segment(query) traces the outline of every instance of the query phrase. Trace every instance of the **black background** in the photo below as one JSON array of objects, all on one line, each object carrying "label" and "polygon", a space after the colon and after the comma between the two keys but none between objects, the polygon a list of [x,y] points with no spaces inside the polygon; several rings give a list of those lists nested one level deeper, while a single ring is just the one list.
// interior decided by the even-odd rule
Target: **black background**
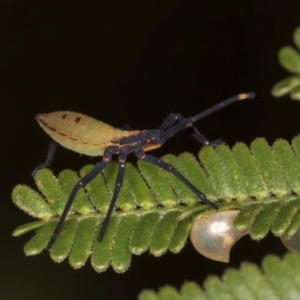
[{"label": "black background", "polygon": [[[18,238],[10,237],[13,229],[31,219],[11,203],[11,192],[14,185],[21,183],[33,185],[30,175],[31,170],[44,159],[49,140],[45,133],[38,126],[34,118],[37,113],[61,110],[72,110],[84,113],[117,127],[129,123],[135,129],[156,128],[169,113],[176,112],[189,117],[229,97],[242,92],[258,91],[267,95],[263,100],[237,103],[197,123],[198,128],[210,139],[223,138],[232,146],[237,141],[251,142],[255,137],[264,136],[271,143],[280,136],[289,140],[299,132],[299,120],[300,104],[287,99],[275,99],[269,94],[272,85],[289,74],[278,65],[277,54],[279,48],[292,43],[292,33],[300,22],[298,1],[152,1],[112,1],[108,3],[100,1],[81,2],[65,1],[25,1],[1,0],[0,5],[0,71],[1,189],[1,198],[0,299],[119,299],[135,299],[143,287],[156,289],[168,283],[178,287],[186,280],[193,280],[201,283],[208,274],[221,274],[229,266],[238,267],[242,261],[260,262],[267,253],[283,254],[285,250],[278,240],[270,236],[259,243],[244,237],[232,250],[230,264],[224,264],[210,261],[197,254],[189,243],[179,255],[168,253],[157,259],[147,253],[134,257],[129,271],[123,274],[117,274],[110,269],[102,274],[96,273],[89,264],[78,270],[74,270],[65,262],[58,264],[52,262],[45,250],[40,256],[26,258],[22,249],[31,234]],[[52,168],[56,174],[67,167],[77,170],[91,159],[60,148]],[[160,149],[152,153],[158,156],[168,153],[178,154],[184,151],[197,152],[199,145],[184,134],[180,134]]]}]

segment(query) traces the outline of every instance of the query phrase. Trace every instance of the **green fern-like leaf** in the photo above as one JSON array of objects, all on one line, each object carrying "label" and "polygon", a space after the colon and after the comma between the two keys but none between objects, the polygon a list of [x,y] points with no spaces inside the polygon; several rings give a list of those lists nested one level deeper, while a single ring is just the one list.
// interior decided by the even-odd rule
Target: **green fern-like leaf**
[{"label": "green fern-like leaf", "polygon": [[[287,46],[280,49],[278,55],[279,61],[283,68],[295,74],[281,81],[274,85],[271,92],[274,97],[280,97],[289,94],[292,100],[300,100],[300,53],[290,46]],[[293,35],[293,40],[299,50],[300,48],[300,27],[297,27]]]},{"label": "green fern-like leaf", "polygon": [[[99,272],[105,271],[110,265],[117,272],[125,272],[130,265],[132,254],[138,255],[147,251],[156,256],[160,256],[167,251],[178,253],[184,246],[194,220],[216,212],[211,208],[198,202],[196,195],[174,176],[149,163],[138,161],[138,170],[131,164],[127,162],[124,184],[120,192],[117,203],[102,243],[98,241],[99,232],[113,192],[116,175],[116,163],[112,162],[104,172],[98,176],[77,194],[67,219],[50,252],[50,256],[54,261],[59,262],[67,258],[74,269],[83,266],[90,256],[93,268]],[[218,201],[219,210],[237,209],[241,210],[235,221],[235,226],[240,229],[247,229],[254,240],[262,239],[269,231],[278,236],[291,237],[300,227],[300,136],[294,138],[291,145],[286,140],[278,140],[271,146],[262,138],[254,139],[249,149],[244,143],[238,143],[231,149],[224,144],[215,148],[203,147],[199,153],[200,164],[190,153],[184,153],[178,156],[166,155],[162,159],[174,166],[212,201]],[[35,179],[39,193],[24,185],[15,186],[12,194],[13,202],[27,213],[39,220],[18,227],[14,232],[15,237],[35,229],[35,234],[25,246],[25,255],[33,255],[43,252],[55,227],[72,188],[80,177],[84,176],[92,169],[93,165],[87,165],[80,170],[79,175],[70,170],[64,170],[56,177],[46,168],[36,174]]]},{"label": "green fern-like leaf", "polygon": [[138,298],[140,300],[163,300],[167,299],[190,300],[234,300],[238,299],[259,300],[271,299],[273,300],[288,299],[292,300],[300,299],[300,257],[294,254],[288,253],[282,259],[273,255],[269,255],[262,261],[262,269],[258,268],[255,264],[249,263],[243,263],[239,270],[233,269],[229,269],[223,274],[222,278],[215,276],[211,276],[206,279],[202,287],[193,282],[185,282],[178,292],[173,286],[162,287],[157,293],[150,290],[146,290],[141,293]]}]

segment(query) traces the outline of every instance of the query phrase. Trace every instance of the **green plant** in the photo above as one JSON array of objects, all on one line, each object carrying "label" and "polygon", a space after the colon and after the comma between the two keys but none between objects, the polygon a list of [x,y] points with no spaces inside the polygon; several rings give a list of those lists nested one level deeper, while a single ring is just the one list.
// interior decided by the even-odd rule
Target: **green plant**
[{"label": "green plant", "polygon": [[239,299],[259,300],[270,299],[274,300],[289,299],[299,299],[300,295],[300,257],[294,254],[288,253],[281,259],[273,255],[266,256],[262,263],[262,270],[252,263],[243,263],[239,270],[233,269],[226,270],[222,278],[215,276],[210,276],[204,281],[202,289],[198,284],[191,282],[187,282],[183,284],[179,291],[170,286],[163,287],[157,292],[146,290],[139,295],[139,300],[206,300]]},{"label": "green plant", "polygon": [[[128,164],[124,187],[117,202],[118,209],[114,211],[105,239],[101,242],[97,240],[99,228],[108,206],[115,179],[117,165],[113,164],[103,173],[104,177],[99,176],[87,186],[86,190],[81,190],[74,202],[73,211],[66,222],[64,229],[50,251],[50,257],[58,263],[69,256],[69,263],[75,268],[83,266],[90,255],[93,268],[99,272],[104,271],[111,265],[116,272],[125,272],[130,264],[132,254],[138,255],[148,250],[155,256],[159,256],[168,251],[178,253],[185,245],[189,230],[194,220],[215,213],[215,210],[198,202],[194,194],[172,174],[168,174],[148,163],[139,161],[139,172],[133,165]],[[291,146],[286,140],[278,140],[270,147],[266,140],[260,138],[253,141],[249,149],[244,143],[237,143],[231,151],[227,145],[221,145],[215,148],[204,147],[200,150],[199,157],[204,169],[192,155],[184,153],[177,157],[170,155],[163,156],[163,160],[173,165],[206,194],[209,200],[223,199],[224,203],[218,203],[219,210],[240,209],[241,211],[235,221],[237,229],[248,230],[251,237],[256,240],[264,238],[270,230],[277,236],[291,237],[300,226],[299,196],[300,192],[300,136],[294,139]],[[26,212],[41,220],[23,225],[14,231],[14,235],[19,235],[32,230],[38,230],[25,247],[25,253],[30,256],[40,253],[46,246],[58,220],[57,216],[61,213],[68,195],[79,177],[75,172],[68,170],[61,171],[57,179],[47,168],[38,172],[34,178],[41,194],[24,185],[16,185],[12,195],[14,203]],[[83,176],[93,167],[89,165],[82,168],[79,176]]]},{"label": "green plant", "polygon": [[[271,92],[274,97],[280,97],[289,94],[292,100],[300,100],[300,55],[298,51],[293,48],[289,46],[284,46],[286,47],[281,48],[278,54],[278,58],[280,63],[284,68],[290,72],[295,74],[281,81],[274,85]],[[293,35],[293,39],[296,46],[300,49],[300,27],[297,27]]]},{"label": "green plant", "polygon": [[[99,228],[108,207],[116,176],[117,165],[112,163],[104,172],[87,185],[86,189],[79,192],[63,229],[50,251],[51,258],[58,263],[68,258],[72,267],[81,268],[91,256],[92,267],[98,272],[102,272],[111,266],[116,272],[123,273],[129,268],[132,256],[148,251],[155,256],[159,256],[168,251],[178,254],[185,245],[190,229],[194,221],[216,213],[213,209],[199,203],[194,194],[173,175],[167,174],[153,165],[139,161],[138,170],[131,164],[127,164],[124,183],[104,240],[98,241]],[[173,165],[212,201],[223,200],[217,203],[220,211],[235,209],[241,210],[234,223],[239,230],[247,230],[253,240],[263,239],[269,231],[287,241],[299,230],[300,222],[300,136],[294,138],[290,144],[284,140],[278,140],[271,146],[262,138],[254,140],[249,147],[242,143],[238,143],[231,149],[224,144],[215,148],[203,147],[199,153],[200,164],[191,154],[184,153],[179,156],[166,155],[162,159]],[[140,294],[139,299],[246,299],[292,299],[299,299],[300,258],[293,254],[287,254],[282,261],[274,256],[269,256],[262,262],[264,273],[252,264],[243,264],[240,271],[232,270],[225,271],[222,281],[216,277],[210,277],[205,281],[203,289],[194,283],[185,283],[179,292],[169,286],[162,288],[159,292],[145,291]],[[39,220],[20,226],[12,234],[18,236],[31,231],[36,231],[24,249],[26,255],[35,255],[42,252],[47,244],[72,188],[79,178],[88,173],[92,166],[87,164],[78,174],[70,170],[63,170],[56,178],[47,168],[36,173],[35,180],[39,192],[20,184],[13,189],[12,197],[15,204],[29,214]],[[284,47],[279,52],[279,60],[283,67],[296,74],[280,82],[273,87],[272,94],[279,97],[288,94],[295,100],[300,100],[300,55],[292,47]],[[297,28],[293,36],[296,45],[300,49],[300,28]]]}]

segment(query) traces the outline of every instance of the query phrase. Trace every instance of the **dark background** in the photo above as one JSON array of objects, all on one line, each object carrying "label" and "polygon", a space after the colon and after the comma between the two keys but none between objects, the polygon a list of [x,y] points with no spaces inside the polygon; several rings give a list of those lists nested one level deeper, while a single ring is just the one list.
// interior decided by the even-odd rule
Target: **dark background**
[{"label": "dark background", "polygon": [[[10,237],[13,229],[31,219],[11,203],[11,192],[14,185],[21,183],[33,185],[30,175],[31,170],[44,159],[49,140],[45,133],[38,126],[34,118],[37,113],[59,110],[73,110],[92,116],[117,127],[129,123],[135,129],[156,128],[169,113],[176,112],[189,117],[229,97],[242,92],[255,91],[263,92],[266,96],[263,100],[238,103],[214,114],[196,124],[209,139],[223,138],[232,146],[237,141],[251,142],[255,137],[264,136],[271,143],[278,137],[290,139],[298,133],[300,104],[287,99],[273,99],[269,93],[272,85],[289,74],[278,65],[277,56],[278,48],[292,43],[292,33],[300,22],[298,1],[176,1],[91,1],[86,3],[69,1],[25,1],[1,0],[0,5],[0,109],[1,151],[1,200],[0,204],[1,222],[0,299],[119,299],[135,299],[143,287],[156,289],[168,283],[178,287],[186,280],[193,280],[201,283],[208,274],[221,274],[229,266],[238,267],[242,261],[260,262],[267,253],[283,254],[285,250],[278,240],[270,236],[259,243],[244,237],[233,249],[230,264],[224,264],[210,261],[197,254],[189,243],[179,255],[168,253],[160,258],[155,258],[146,253],[140,256],[134,256],[130,269],[124,274],[117,274],[110,269],[102,274],[96,273],[89,264],[78,270],[74,270],[65,262],[58,264],[53,263],[45,250],[40,256],[25,257],[23,247],[31,234],[18,238]],[[55,174],[67,167],[77,170],[91,159],[60,148],[53,166]],[[153,155],[189,151],[196,154],[199,146],[195,141],[181,133]]]}]

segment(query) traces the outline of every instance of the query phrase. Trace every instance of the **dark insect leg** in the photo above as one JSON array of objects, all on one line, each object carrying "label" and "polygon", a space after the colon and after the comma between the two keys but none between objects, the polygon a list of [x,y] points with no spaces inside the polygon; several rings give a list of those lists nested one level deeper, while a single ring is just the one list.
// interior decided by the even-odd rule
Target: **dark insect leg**
[{"label": "dark insect leg", "polygon": [[110,205],[102,225],[101,231],[99,236],[99,240],[102,241],[103,238],[107,228],[111,215],[113,210],[119,193],[122,186],[125,172],[125,161],[120,162],[119,160],[119,166],[117,178],[116,180],[114,192],[111,200]]},{"label": "dark insect leg", "polygon": [[64,222],[71,207],[75,197],[79,189],[84,187],[101,172],[103,171],[103,170],[107,165],[109,161],[110,160],[103,160],[94,167],[87,175],[80,179],[74,187],[68,199],[65,207],[57,225],[53,233],[47,246],[48,249],[50,249],[55,241],[57,236],[59,233]]},{"label": "dark insect leg", "polygon": [[[170,130],[174,126],[176,122],[181,122],[186,121],[186,117],[185,119],[181,114],[172,114],[167,117],[158,129],[161,130],[166,131]],[[195,139],[203,145],[210,146],[215,146],[220,144],[224,141],[220,140],[210,141],[203,136],[197,129],[195,126],[191,125],[187,127],[193,132],[191,134]]]},{"label": "dark insect leg", "polygon": [[208,146],[216,146],[221,144],[225,142],[224,141],[220,139],[215,140],[211,141],[210,141],[203,136],[194,126],[192,126],[188,129],[191,129],[191,136],[194,138],[203,145]]},{"label": "dark insect leg", "polygon": [[230,98],[198,114],[193,117],[188,118],[182,121],[178,124],[173,127],[169,128],[166,132],[164,136],[159,143],[163,144],[170,138],[175,135],[179,132],[189,127],[192,127],[195,122],[201,119],[222,108],[240,100],[253,99],[261,98],[261,94],[251,93],[244,93]]},{"label": "dark insect leg", "polygon": [[159,127],[158,129],[161,130],[166,131],[173,127],[176,123],[177,122],[181,122],[185,120],[185,118],[180,114],[170,114],[163,122]]},{"label": "dark insect leg", "polygon": [[217,205],[208,200],[202,192],[201,192],[189,181],[175,168],[169,164],[163,161],[162,160],[150,155],[144,155],[146,156],[140,158],[143,160],[152,163],[169,172],[176,176],[179,180],[180,180],[189,188],[200,198],[202,202],[210,206],[215,209],[219,208],[218,207]]},{"label": "dark insect leg", "polygon": [[53,159],[57,149],[58,143],[56,141],[52,140],[51,141],[47,154],[45,162],[39,165],[33,170],[32,175],[33,177],[36,173],[36,172],[46,167],[49,167],[52,163]]}]

